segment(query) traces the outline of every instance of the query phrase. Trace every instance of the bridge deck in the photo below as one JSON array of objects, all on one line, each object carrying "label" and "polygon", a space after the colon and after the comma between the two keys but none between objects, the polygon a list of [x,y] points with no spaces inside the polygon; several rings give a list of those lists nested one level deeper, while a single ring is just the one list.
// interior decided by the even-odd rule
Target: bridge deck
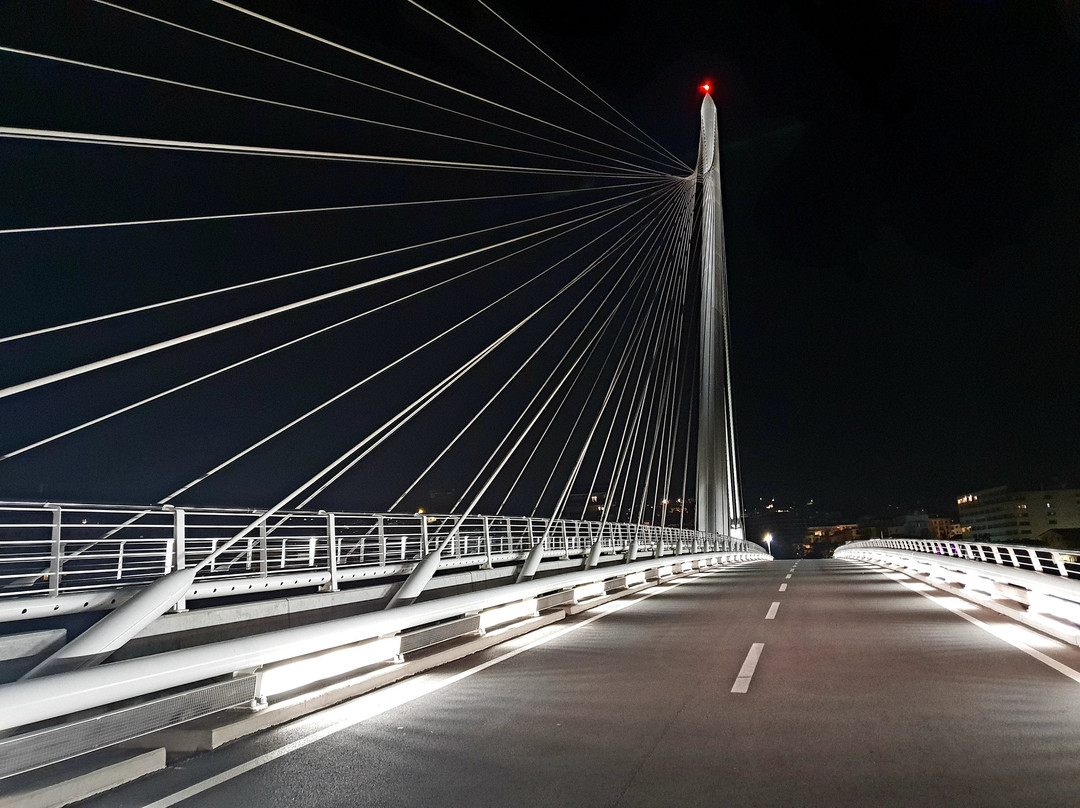
[{"label": "bridge deck", "polygon": [[[184,805],[491,805],[628,806],[683,805],[1073,805],[1080,790],[1080,683],[944,607],[858,563],[832,560],[760,564],[683,579],[658,596],[626,598],[612,612],[587,612],[519,640],[321,714],[194,759],[87,805],[177,804],[182,789],[193,789]],[[992,628],[1000,627],[1073,671],[1080,671],[1080,650],[1030,632],[986,610],[961,602],[952,605]],[[764,644],[745,693],[731,692],[754,643]]]}]

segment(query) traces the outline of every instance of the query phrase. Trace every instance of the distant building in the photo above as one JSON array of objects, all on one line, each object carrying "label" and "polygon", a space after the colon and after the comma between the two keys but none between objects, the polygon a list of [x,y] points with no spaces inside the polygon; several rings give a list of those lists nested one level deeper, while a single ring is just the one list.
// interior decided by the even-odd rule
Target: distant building
[{"label": "distant building", "polygon": [[815,525],[808,527],[801,554],[803,557],[820,558],[830,557],[835,549],[848,542],[872,538],[875,534],[871,528],[863,527],[853,523],[844,523],[829,525]]},{"label": "distant building", "polygon": [[930,519],[926,511],[917,511],[905,515],[893,525],[888,528],[888,536],[893,537],[926,538],[933,538]]},{"label": "distant building", "polygon": [[937,516],[929,516],[929,523],[930,537],[936,539],[947,539],[960,533],[960,527],[951,517]]},{"label": "distant building", "polygon": [[1041,543],[1053,548],[1060,549],[1080,549],[1080,528],[1056,528],[1045,532],[1039,537]]},{"label": "distant building", "polygon": [[807,531],[808,520],[805,514],[794,508],[778,507],[770,504],[747,515],[745,519],[746,531],[744,536],[747,540],[762,544],[765,534],[772,534],[773,539],[772,548],[774,555],[781,557],[802,557],[804,553],[804,543]]},{"label": "distant building", "polygon": [[[578,493],[569,495],[562,516],[565,519],[593,521],[601,521],[604,516],[604,512],[607,502],[607,492],[598,492],[592,494]],[[616,521],[610,514],[609,520]]]},{"label": "distant building", "polygon": [[1004,486],[1000,486],[967,494],[957,499],[960,525],[971,528],[966,538],[975,541],[993,541],[1007,543],[1039,543],[1047,531],[1080,527],[1080,489],[1068,489],[1013,491]]}]

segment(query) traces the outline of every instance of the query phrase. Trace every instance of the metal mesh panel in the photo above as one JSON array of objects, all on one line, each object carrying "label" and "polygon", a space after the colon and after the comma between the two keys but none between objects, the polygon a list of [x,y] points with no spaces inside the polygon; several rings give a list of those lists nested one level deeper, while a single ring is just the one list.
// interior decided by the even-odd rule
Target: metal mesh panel
[{"label": "metal mesh panel", "polygon": [[560,592],[547,595],[537,598],[537,612],[567,603],[572,602],[573,598],[573,593],[570,589],[566,591]]},{"label": "metal mesh panel", "polygon": [[465,635],[478,632],[480,625],[480,615],[473,615],[401,635],[401,653],[407,653]]},{"label": "metal mesh panel", "polygon": [[243,676],[78,721],[0,740],[0,779],[74,757],[216,712],[250,702],[255,696],[256,676]]}]

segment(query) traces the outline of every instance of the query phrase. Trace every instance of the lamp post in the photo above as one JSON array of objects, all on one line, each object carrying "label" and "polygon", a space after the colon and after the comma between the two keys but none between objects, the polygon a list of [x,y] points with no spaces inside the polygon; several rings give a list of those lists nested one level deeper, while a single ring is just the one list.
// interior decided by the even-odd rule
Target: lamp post
[{"label": "lamp post", "polygon": [[771,533],[766,533],[763,539],[766,545],[770,556],[772,555],[771,548],[771,544],[773,540],[773,537]]}]

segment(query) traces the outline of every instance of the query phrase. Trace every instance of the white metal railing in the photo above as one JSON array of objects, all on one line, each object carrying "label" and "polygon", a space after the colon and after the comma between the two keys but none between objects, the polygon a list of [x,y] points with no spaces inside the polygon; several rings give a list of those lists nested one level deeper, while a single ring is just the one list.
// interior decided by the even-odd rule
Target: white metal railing
[{"label": "white metal railing", "polygon": [[917,539],[881,539],[848,543],[835,552],[835,557],[865,561],[899,569],[1006,615],[1073,644],[1080,645],[1080,573],[1077,554],[1051,548]]},{"label": "white metal railing", "polygon": [[951,540],[902,538],[874,539],[847,543],[836,551],[838,558],[852,551],[874,548],[908,551],[988,563],[1071,579],[1080,580],[1080,550],[1065,550],[1046,547],[1001,544],[988,542],[968,542]]},{"label": "white metal railing", "polygon": [[[580,587],[611,580],[615,590],[631,588],[630,576],[639,575],[642,583],[697,570],[772,559],[759,547],[751,544],[739,551],[685,554],[678,559],[652,559],[552,576],[385,610],[193,647],[0,685],[0,732],[79,712],[244,671],[260,670],[265,679],[267,665],[342,647],[354,649],[365,641],[380,643],[381,659],[393,659],[398,653],[401,632],[471,614],[481,614],[481,629],[486,615],[492,615],[492,626],[504,619],[497,612],[506,606],[522,607],[520,617],[534,615],[540,608],[537,598],[549,593],[564,593],[576,603]],[[318,666],[310,680],[316,681],[336,674]],[[354,662],[353,667],[368,665],[369,661]],[[608,589],[604,585],[596,594],[603,595]]]},{"label": "white metal railing", "polygon": [[[335,590],[341,581],[399,573],[439,545],[460,521],[457,533],[443,554],[440,566],[489,565],[520,558],[543,538],[546,556],[581,557],[599,540],[604,554],[624,553],[635,539],[640,555],[673,554],[679,551],[765,552],[754,543],[686,529],[632,524],[558,520],[503,516],[470,516],[462,520],[455,515],[303,512],[276,513],[262,527],[214,559],[195,577],[202,597],[237,590],[217,583],[273,579],[275,588],[316,584]],[[0,603],[30,596],[49,596],[65,603],[58,612],[101,605],[93,597],[129,587],[143,586],[176,569],[195,567],[264,512],[256,510],[9,502],[0,502]]]}]

